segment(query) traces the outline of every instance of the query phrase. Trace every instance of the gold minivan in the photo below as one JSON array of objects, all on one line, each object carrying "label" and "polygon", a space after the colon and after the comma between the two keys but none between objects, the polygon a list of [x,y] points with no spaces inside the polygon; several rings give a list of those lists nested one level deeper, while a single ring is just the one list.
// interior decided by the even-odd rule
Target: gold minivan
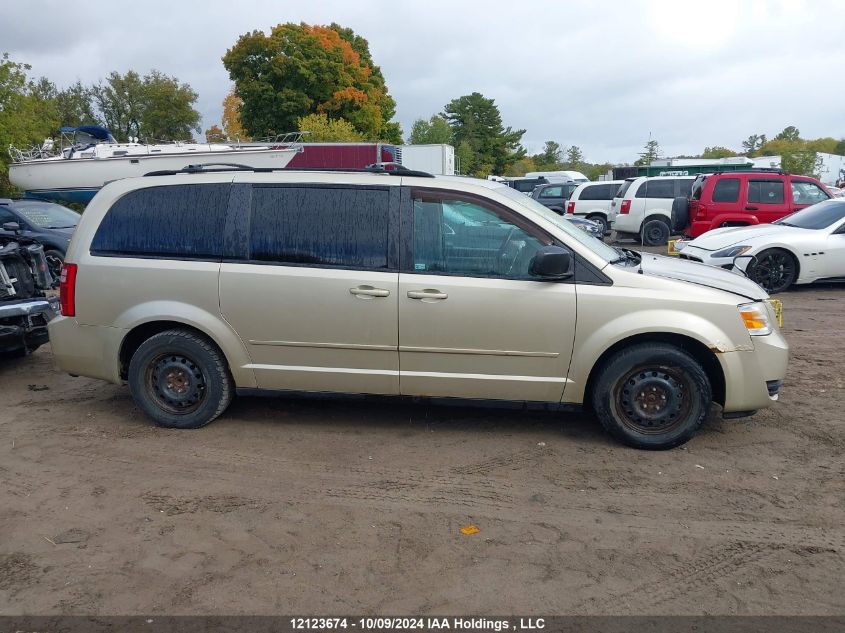
[{"label": "gold minivan", "polygon": [[327,172],[254,170],[233,168],[177,171],[113,182],[103,188],[87,208],[68,249],[60,289],[62,314],[48,326],[53,352],[62,371],[128,385],[138,406],[161,426],[196,429],[223,414],[236,392],[275,391],[322,392],[541,402],[567,409],[589,407],[607,431],[623,442],[639,448],[666,449],[687,441],[703,423],[715,401],[725,417],[741,417],[774,403],[786,371],[788,350],[764,290],[739,274],[686,261],[611,247],[589,235],[526,195],[495,182],[400,171]]}]

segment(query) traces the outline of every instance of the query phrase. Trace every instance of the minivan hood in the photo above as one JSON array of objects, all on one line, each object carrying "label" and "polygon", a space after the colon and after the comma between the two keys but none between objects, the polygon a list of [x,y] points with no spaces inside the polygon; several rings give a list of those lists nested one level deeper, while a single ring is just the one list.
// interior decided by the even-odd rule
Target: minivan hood
[{"label": "minivan hood", "polygon": [[768,298],[768,294],[756,283],[740,274],[717,267],[709,266],[688,260],[646,253],[640,253],[643,257],[641,267],[643,274],[683,281],[733,293],[756,301]]},{"label": "minivan hood", "polygon": [[707,232],[688,243],[707,251],[714,251],[754,239],[758,239],[795,230],[790,227],[773,224],[761,224],[757,225],[719,228]]}]

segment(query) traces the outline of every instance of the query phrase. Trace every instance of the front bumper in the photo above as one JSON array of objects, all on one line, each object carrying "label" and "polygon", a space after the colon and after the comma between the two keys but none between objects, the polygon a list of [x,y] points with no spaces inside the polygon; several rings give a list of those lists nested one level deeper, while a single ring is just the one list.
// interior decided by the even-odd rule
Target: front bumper
[{"label": "front bumper", "polygon": [[680,258],[730,270],[737,270],[744,271],[751,259],[747,256],[738,258],[735,265],[733,257],[713,257],[713,251],[708,251],[694,246],[689,242],[683,242],[679,245],[675,244]]}]

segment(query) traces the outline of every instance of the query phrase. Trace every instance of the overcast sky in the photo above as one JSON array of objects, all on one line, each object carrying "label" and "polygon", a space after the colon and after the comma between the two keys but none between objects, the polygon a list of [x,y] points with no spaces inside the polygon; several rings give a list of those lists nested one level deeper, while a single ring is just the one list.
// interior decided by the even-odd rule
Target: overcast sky
[{"label": "overcast sky", "polygon": [[589,161],[631,162],[651,135],[659,141],[665,155],[700,153],[707,144],[737,148],[750,133],[775,134],[787,125],[797,125],[804,137],[845,137],[845,20],[841,0],[684,0],[517,2],[366,1],[158,0],[5,0],[0,9],[0,50],[32,66],[32,76],[46,76],[62,88],[78,80],[95,83],[113,70],[146,72],[154,68],[190,84],[198,93],[204,129],[219,121],[230,82],[220,58],[241,34],[285,22],[338,23],[365,37],[397,103],[397,117],[407,135],[413,120],[438,113],[449,100],[476,91],[496,100],[506,126],[525,129],[524,142],[530,153],[539,152],[545,139],[581,147]]}]

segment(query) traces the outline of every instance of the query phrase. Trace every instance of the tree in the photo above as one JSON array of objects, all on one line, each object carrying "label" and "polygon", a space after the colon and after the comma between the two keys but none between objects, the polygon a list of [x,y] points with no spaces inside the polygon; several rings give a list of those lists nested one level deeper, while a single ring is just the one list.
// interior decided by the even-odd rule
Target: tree
[{"label": "tree", "polygon": [[491,173],[498,174],[504,173],[508,167],[526,155],[526,150],[519,144],[525,130],[514,130],[503,126],[500,112],[493,99],[484,98],[478,91],[452,100],[446,105],[441,116],[451,125],[453,142],[459,147],[465,143],[465,160],[460,167],[464,173],[483,177]]},{"label": "tree", "polygon": [[61,126],[77,127],[81,125],[102,123],[96,110],[93,100],[92,88],[84,85],[78,81],[55,95],[60,119]]},{"label": "tree", "polygon": [[562,157],[562,149],[559,143],[552,141],[546,141],[542,152],[530,157],[534,165],[534,169],[529,169],[526,171],[552,171],[559,170]]},{"label": "tree", "polygon": [[452,142],[452,129],[447,121],[442,116],[434,115],[427,121],[421,118],[414,120],[408,140],[408,144],[446,144]]},{"label": "tree", "polygon": [[0,137],[2,144],[0,151],[0,194],[10,194],[13,189],[8,179],[8,167],[9,157],[6,150],[9,144],[19,147],[27,147],[35,144],[40,145],[47,136],[60,125],[57,108],[49,93],[48,81],[33,82],[26,76],[31,66],[10,60],[8,53],[0,56]]},{"label": "tree", "polygon": [[568,169],[578,170],[584,162],[584,157],[583,153],[579,147],[573,145],[566,150],[566,159],[564,162],[564,166]]},{"label": "tree", "polygon": [[790,173],[813,176],[817,176],[822,164],[816,151],[810,148],[808,142],[800,139],[791,140],[782,138],[775,138],[763,145],[759,150],[761,156],[781,156],[781,169]]},{"label": "tree", "polygon": [[845,155],[845,139],[841,139],[834,148],[833,152],[832,153],[840,155]]},{"label": "tree", "polygon": [[400,124],[391,121],[395,114],[395,102],[388,93],[381,70],[373,62],[366,39],[334,23],[328,26],[288,23],[276,25],[268,36],[258,30],[241,36],[223,57],[224,66],[235,84],[235,92],[244,101],[239,112],[245,132],[256,138],[288,132],[295,129],[299,118],[309,114],[323,113],[330,119],[346,119],[366,139],[401,143],[402,138]]},{"label": "tree", "polygon": [[250,140],[241,123],[240,112],[243,102],[233,88],[223,100],[222,128],[227,138],[234,141],[241,140]]},{"label": "tree", "polygon": [[309,133],[305,139],[306,141],[327,142],[352,142],[361,141],[362,137],[351,123],[341,118],[335,119],[329,119],[325,113],[305,115],[298,120],[298,130]]},{"label": "tree", "polygon": [[228,140],[225,132],[217,125],[215,124],[205,131],[205,138],[208,143],[224,143]]},{"label": "tree", "polygon": [[775,139],[778,140],[795,141],[800,140],[800,132],[798,128],[794,126],[788,126],[776,135]]},{"label": "tree", "polygon": [[701,157],[707,159],[717,159],[737,156],[737,153],[728,148],[719,146],[714,146],[712,147],[705,147]]},{"label": "tree", "polygon": [[137,72],[130,70],[124,75],[114,72],[110,73],[105,82],[101,82],[92,88],[93,99],[102,116],[102,120],[118,140],[125,141],[132,135],[149,141],[158,140],[182,140],[191,137],[193,131],[199,132],[200,114],[192,107],[198,96],[188,85],[154,70],[142,78]]},{"label": "tree", "polygon": [[638,166],[646,166],[651,164],[652,162],[660,157],[660,150],[658,140],[650,139],[646,144],[642,153],[640,153],[640,158],[633,163]]},{"label": "tree", "polygon": [[742,143],[744,154],[750,157],[756,156],[761,146],[767,142],[766,135],[762,135],[752,134],[744,141]]},{"label": "tree", "polygon": [[813,151],[834,154],[838,145],[836,139],[829,137],[807,140],[807,148]]},{"label": "tree", "polygon": [[516,177],[523,176],[528,172],[541,171],[548,171],[541,168],[542,166],[536,164],[534,157],[525,156],[507,167],[503,175]]}]

